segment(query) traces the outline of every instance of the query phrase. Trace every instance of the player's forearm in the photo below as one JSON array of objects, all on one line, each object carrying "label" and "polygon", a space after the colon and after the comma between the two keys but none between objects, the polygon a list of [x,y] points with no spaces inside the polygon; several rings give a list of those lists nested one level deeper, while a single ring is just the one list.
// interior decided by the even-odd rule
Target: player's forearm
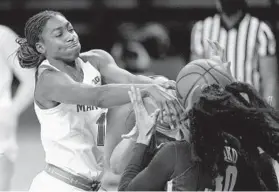
[{"label": "player's forearm", "polygon": [[143,166],[144,158],[147,153],[147,146],[142,144],[137,143],[136,145],[135,143],[133,155],[128,165],[125,169],[119,184],[118,190],[121,191],[132,190],[134,186],[135,185],[139,185],[139,183],[136,183],[132,182],[133,180],[145,167]]},{"label": "player's forearm", "polygon": [[[98,107],[105,108],[111,108],[117,106],[123,105],[130,102],[130,97],[129,99],[128,91],[130,91],[132,85],[128,84],[107,84],[109,85],[105,85],[98,87],[96,87],[90,90],[92,93],[91,95],[93,100],[92,103],[93,104]],[[144,96],[146,92],[145,90],[152,85],[144,84],[134,84],[135,88],[140,88],[141,92],[142,90],[142,95]]]},{"label": "player's forearm", "polygon": [[16,115],[20,115],[23,111],[25,111],[27,107],[31,104],[33,100],[34,90],[35,87],[34,82],[21,82],[15,94],[13,101],[12,107],[11,107]]},{"label": "player's forearm", "polygon": [[[128,93],[131,89],[132,85],[136,88],[139,88],[143,97],[147,96],[154,84],[109,84],[100,86],[94,86],[86,84],[74,82],[69,83],[61,82],[64,80],[61,80],[60,83],[56,83],[55,85],[45,85],[45,87],[40,94],[45,98],[50,101],[54,101],[67,104],[76,104],[80,105],[93,106],[103,108],[111,108],[123,105],[130,102],[130,99]],[[78,106],[82,110],[84,106]]]},{"label": "player's forearm", "polygon": [[156,82],[152,79],[146,76],[140,75],[133,75],[129,78],[129,82],[135,84],[151,84]]}]

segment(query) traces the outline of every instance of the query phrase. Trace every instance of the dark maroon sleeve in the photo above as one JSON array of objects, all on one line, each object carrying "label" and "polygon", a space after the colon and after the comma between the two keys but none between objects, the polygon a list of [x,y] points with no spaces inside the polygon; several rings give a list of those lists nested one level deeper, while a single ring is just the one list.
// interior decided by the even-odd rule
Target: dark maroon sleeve
[{"label": "dark maroon sleeve", "polygon": [[266,153],[265,152],[261,154],[257,162],[258,170],[259,168],[259,173],[261,178],[264,182],[269,191],[277,191],[279,190],[278,186],[278,182],[275,170],[272,162],[272,158]]},{"label": "dark maroon sleeve", "polygon": [[144,160],[147,153],[147,146],[142,144],[136,144],[134,151],[134,155],[130,162],[126,168],[121,178],[118,190],[121,191],[162,191],[173,173],[176,160],[176,153],[175,144],[172,142],[166,144],[160,149],[145,169],[145,162]]}]

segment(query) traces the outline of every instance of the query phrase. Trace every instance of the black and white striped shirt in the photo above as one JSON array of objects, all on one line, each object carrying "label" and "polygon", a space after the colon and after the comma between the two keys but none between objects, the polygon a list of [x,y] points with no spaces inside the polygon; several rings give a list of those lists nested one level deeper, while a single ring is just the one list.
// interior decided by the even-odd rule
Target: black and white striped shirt
[{"label": "black and white striped shirt", "polygon": [[203,58],[206,57],[207,44],[204,40],[208,39],[219,42],[222,47],[226,49],[226,54],[228,61],[231,61],[231,70],[233,75],[237,80],[252,84],[258,90],[260,90],[261,77],[260,76],[259,57],[264,56],[276,55],[276,43],[274,35],[269,26],[264,22],[255,17],[254,17],[247,13],[243,17],[235,26],[229,29],[224,24],[219,14],[212,17],[209,17],[202,21],[199,21],[194,25],[191,36],[191,52]]}]

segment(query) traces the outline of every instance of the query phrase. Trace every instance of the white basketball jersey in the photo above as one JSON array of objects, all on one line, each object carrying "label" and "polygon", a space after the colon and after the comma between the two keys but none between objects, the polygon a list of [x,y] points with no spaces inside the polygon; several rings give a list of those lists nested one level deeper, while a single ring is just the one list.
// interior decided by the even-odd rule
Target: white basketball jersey
[{"label": "white basketball jersey", "polygon": [[[49,109],[41,109],[35,102],[35,111],[41,126],[41,137],[42,143],[45,153],[46,162],[57,166],[74,174],[91,179],[99,179],[103,169],[103,150],[105,134],[106,115],[107,109],[103,109],[92,106],[67,104],[61,103],[56,107]],[[77,59],[77,63],[81,65],[84,75],[83,83],[92,85],[93,86],[97,86],[101,85],[101,76],[98,70],[93,67],[89,62],[85,63],[80,59]],[[47,59],[41,63],[40,67],[42,72],[46,66],[52,68],[50,69],[59,70],[48,63]]]}]

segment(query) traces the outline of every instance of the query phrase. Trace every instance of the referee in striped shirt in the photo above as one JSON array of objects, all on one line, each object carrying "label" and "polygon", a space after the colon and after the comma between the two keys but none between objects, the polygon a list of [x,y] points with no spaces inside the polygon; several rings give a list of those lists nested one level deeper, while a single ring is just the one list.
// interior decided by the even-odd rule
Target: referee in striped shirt
[{"label": "referee in striped shirt", "polygon": [[278,70],[276,54],[276,41],[273,33],[269,26],[264,22],[255,17],[251,16],[247,11],[248,6],[246,0],[216,0],[217,10],[220,12],[212,17],[207,17],[205,20],[199,21],[193,27],[191,35],[191,60],[202,58],[207,58],[208,54],[208,43],[204,40],[209,39],[213,41],[218,41],[222,47],[226,48],[226,55],[228,60],[231,61],[231,70],[234,77],[240,81],[252,84],[261,94],[265,99],[272,98],[272,105],[278,107],[278,103],[276,103],[278,96],[277,90],[278,84]]}]

